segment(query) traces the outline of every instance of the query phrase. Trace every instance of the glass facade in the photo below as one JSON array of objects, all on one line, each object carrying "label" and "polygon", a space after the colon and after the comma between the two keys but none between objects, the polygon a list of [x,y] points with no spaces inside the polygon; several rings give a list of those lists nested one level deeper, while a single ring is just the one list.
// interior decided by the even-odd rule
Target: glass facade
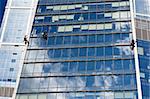
[{"label": "glass facade", "polygon": [[136,13],[144,14],[149,15],[150,13],[150,2],[147,0],[136,0],[135,4],[136,6]]},{"label": "glass facade", "polygon": [[[34,7],[36,3],[34,0],[34,3],[29,0],[0,0],[0,2],[8,1],[7,2],[5,9],[5,11],[0,31],[0,72],[0,99],[14,99],[16,91],[20,77],[22,67],[26,50],[26,46],[23,40],[24,36],[30,33],[31,30],[29,26],[31,25],[32,27],[33,19],[32,17],[34,16],[33,12],[35,12],[34,9],[37,10]],[[0,5],[0,9],[5,5],[1,4],[3,5]]]},{"label": "glass facade", "polygon": [[150,65],[149,67],[150,61],[149,63],[150,59],[149,61],[150,57],[149,59],[150,55],[149,57],[150,50],[149,52],[150,49],[148,45],[147,47],[147,43],[149,46],[150,42],[148,41],[138,40],[138,45],[139,49],[138,47],[139,52],[139,56],[140,68],[140,73],[141,81],[142,89],[143,99],[149,99],[150,97]]},{"label": "glass facade", "polygon": [[143,99],[150,99],[150,59],[149,61],[150,57],[150,46],[149,48],[150,44],[150,32],[149,34],[150,28],[150,15],[149,17],[150,11],[150,2],[147,0],[136,0],[136,11],[135,24],[136,24],[135,26],[137,39],[138,47],[139,64],[140,70],[140,78],[142,90],[142,95]]},{"label": "glass facade", "polygon": [[[150,99],[150,32],[150,4],[149,0],[0,0],[0,25],[1,23],[0,35],[0,99]],[[3,21],[1,20],[3,15]]]},{"label": "glass facade", "polygon": [[136,76],[135,64],[134,59],[134,53],[131,47],[132,35],[131,13],[129,0],[39,0],[30,37],[29,45],[27,49],[22,71],[18,90],[16,99],[138,99],[137,91]]}]

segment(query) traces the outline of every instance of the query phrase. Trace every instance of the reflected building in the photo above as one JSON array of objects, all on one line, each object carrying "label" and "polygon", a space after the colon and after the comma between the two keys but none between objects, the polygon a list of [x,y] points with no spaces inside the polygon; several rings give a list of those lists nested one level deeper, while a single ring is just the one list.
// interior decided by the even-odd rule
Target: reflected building
[{"label": "reflected building", "polygon": [[[14,91],[12,91],[12,97],[18,99],[150,99],[150,81],[149,48],[150,41],[149,30],[149,4],[147,0],[70,0],[36,0],[31,2],[31,0],[10,0],[8,7],[11,6],[7,15],[8,20],[16,12],[16,16],[14,20],[16,22],[8,22],[12,26],[17,23],[19,27],[11,32],[7,32],[12,27],[5,28],[1,34],[2,43],[0,49],[3,55],[8,49],[8,55],[4,61],[7,66],[3,65],[2,69],[5,68],[9,69],[8,60],[11,67],[13,63],[15,63],[14,68],[8,70],[13,70],[17,76],[13,76],[14,80]],[[0,84],[0,96],[5,96],[8,94]],[[26,34],[29,38],[29,45],[23,43],[23,39]],[[5,87],[7,82],[11,82],[4,76],[2,77],[7,80],[0,79],[0,82],[5,83]],[[138,7],[135,7],[144,2],[142,8]],[[17,10],[21,11],[20,20],[18,14]],[[6,69],[2,71],[5,73],[10,74]],[[3,61],[5,57],[0,57]],[[146,5],[147,8],[143,10]],[[22,31],[18,28],[24,29]],[[26,15],[29,18],[25,18]],[[9,56],[12,54],[12,57]],[[20,24],[24,23],[24,25]],[[3,27],[9,26],[7,25]]]},{"label": "reflected building", "polygon": [[135,17],[135,26],[137,41],[138,50],[138,54],[140,73],[140,78],[141,76],[140,80],[141,84],[142,92],[143,99],[149,99],[150,97],[150,2],[147,0],[136,0],[135,5],[135,14],[134,19]]},{"label": "reflected building", "polygon": [[[0,0],[0,12],[1,13],[3,13],[4,9],[2,8],[4,8],[5,2],[7,1],[7,3],[5,7],[5,11],[3,15],[2,14],[3,18],[0,30],[0,99],[14,99],[17,88],[19,82],[21,71],[21,67],[22,69],[25,54],[26,50],[26,47],[23,40],[24,36],[25,35],[30,34],[30,29],[32,26],[34,14],[36,10],[36,0],[33,0],[31,3],[31,0],[5,0]],[[2,9],[3,9],[3,11],[1,11]],[[1,15],[0,13],[0,18],[1,16]]]}]

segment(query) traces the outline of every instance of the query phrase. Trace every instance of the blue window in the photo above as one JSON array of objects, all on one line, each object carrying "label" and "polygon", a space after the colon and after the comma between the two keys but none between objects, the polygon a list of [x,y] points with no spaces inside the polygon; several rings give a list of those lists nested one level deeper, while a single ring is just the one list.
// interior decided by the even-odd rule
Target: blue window
[{"label": "blue window", "polygon": [[103,43],[104,41],[104,35],[97,35],[97,43]]},{"label": "blue window", "polygon": [[70,49],[62,49],[62,57],[69,57],[70,51]]},{"label": "blue window", "polygon": [[79,36],[79,40],[80,44],[84,43],[83,44],[87,43],[87,36]]},{"label": "blue window", "polygon": [[112,36],[112,34],[109,34],[105,35],[105,42],[107,42],[111,43],[113,39]]},{"label": "blue window", "polygon": [[54,57],[57,58],[61,57],[61,50],[60,49],[56,49],[54,53]]},{"label": "blue window", "polygon": [[92,10],[96,10],[96,4],[92,4],[94,5],[89,5],[89,9]]},{"label": "blue window", "polygon": [[126,88],[131,88],[132,84],[131,86],[131,82],[133,79],[132,80],[131,75],[126,75],[124,78],[124,86],[128,87]]},{"label": "blue window", "polygon": [[68,63],[66,62],[64,62],[62,66],[62,70],[63,72],[67,72],[69,68],[68,67]]},{"label": "blue window", "polygon": [[70,44],[71,42],[71,36],[65,36],[64,39],[64,44]]},{"label": "blue window", "polygon": [[55,43],[55,37],[49,37],[48,40],[48,45],[54,45]]},{"label": "blue window", "polygon": [[105,9],[111,8],[113,6],[110,4],[105,4]]},{"label": "blue window", "polygon": [[46,10],[46,6],[39,6],[41,10],[41,12],[45,12]]},{"label": "blue window", "polygon": [[120,48],[114,47],[114,55],[121,55]]},{"label": "blue window", "polygon": [[120,60],[115,60],[114,63],[114,70],[123,70],[122,61]]},{"label": "blue window", "polygon": [[50,64],[46,64],[42,66],[44,67],[42,68],[44,72],[45,73],[49,73],[51,70],[52,66]]},{"label": "blue window", "polygon": [[37,35],[41,33],[42,29],[42,27],[40,26],[36,27],[34,27],[33,30],[35,30]]},{"label": "blue window", "polygon": [[56,37],[56,44],[62,44],[63,42],[63,37],[58,37],[60,36]]},{"label": "blue window", "polygon": [[96,48],[96,56],[104,56],[104,48],[102,47],[98,48]]},{"label": "blue window", "polygon": [[126,33],[122,34],[122,40],[126,40],[125,39],[129,41],[130,40],[129,33]]},{"label": "blue window", "polygon": [[36,19],[35,18],[34,23],[42,23],[43,21],[43,19]]},{"label": "blue window", "polygon": [[50,32],[55,33],[57,32],[58,27],[56,26],[51,26]]},{"label": "blue window", "polygon": [[105,61],[105,71],[112,71],[113,67],[113,63],[110,59],[110,61]]},{"label": "blue window", "polygon": [[92,13],[88,14],[90,15],[90,20],[93,20],[91,19],[96,20],[96,13]]},{"label": "blue window", "polygon": [[75,49],[71,49],[71,57],[78,57],[78,48],[73,48]]},{"label": "blue window", "polygon": [[124,70],[130,70],[130,67],[133,68],[133,64],[131,64],[131,60],[123,60],[123,66]]},{"label": "blue window", "polygon": [[42,30],[42,32],[48,32],[49,30],[49,26],[44,26]]},{"label": "blue window", "polygon": [[104,61],[97,61],[96,64],[96,70],[99,71],[104,71],[104,67],[105,69],[104,65]]},{"label": "blue window", "polygon": [[39,45],[42,47],[45,47],[47,45],[47,41],[44,39],[40,39],[39,42],[40,40],[39,44],[40,43]]},{"label": "blue window", "polygon": [[86,87],[93,87],[94,86],[94,82],[95,80],[94,76],[87,76],[86,81]]},{"label": "blue window", "polygon": [[121,31],[125,32],[129,32],[131,28],[130,23],[129,22],[125,22],[121,24]]},{"label": "blue window", "polygon": [[[145,96],[149,96],[150,98],[150,94],[148,93],[150,93],[149,88],[150,90],[150,86],[149,86],[144,83],[142,83],[142,95]],[[144,97],[143,96],[143,98],[144,98]]]},{"label": "blue window", "polygon": [[79,42],[79,36],[72,36],[72,44],[78,44]]},{"label": "blue window", "polygon": [[79,56],[86,56],[87,54],[87,48],[80,48],[79,51]]},{"label": "blue window", "polygon": [[149,60],[144,58],[140,58],[139,65],[140,63],[140,68],[143,69],[145,69],[146,71],[147,67],[148,65],[149,67]]},{"label": "blue window", "polygon": [[114,85],[115,84],[114,86],[117,88],[124,87],[124,82],[123,84],[124,80],[123,82],[123,76],[121,75],[114,77],[114,83],[115,81]]},{"label": "blue window", "polygon": [[95,48],[88,48],[88,56],[95,56]]},{"label": "blue window", "polygon": [[77,69],[78,63],[76,62],[71,62],[69,66],[69,70],[70,72],[74,72],[78,70]]},{"label": "blue window", "polygon": [[74,20],[78,20],[80,18],[81,14],[75,14],[74,19]]},{"label": "blue window", "polygon": [[117,43],[119,42],[120,39],[121,41],[121,35],[119,34],[114,34],[113,37],[113,41]]},{"label": "blue window", "polygon": [[86,20],[90,19],[88,18],[88,14],[83,14],[83,18]]},{"label": "blue window", "polygon": [[91,71],[95,70],[95,62],[87,62],[87,71]]},{"label": "blue window", "polygon": [[86,69],[86,62],[79,62],[78,67],[78,71],[85,71]]},{"label": "blue window", "polygon": [[89,43],[95,43],[95,35],[90,35],[89,38]]},{"label": "blue window", "polygon": [[97,19],[104,19],[104,14],[102,13],[97,13]]},{"label": "blue window", "polygon": [[98,76],[94,77],[97,79],[94,79],[98,82],[96,82],[96,86],[100,87],[101,88],[102,88],[106,85],[104,83],[105,79],[104,81],[105,76]]},{"label": "blue window", "polygon": [[105,4],[98,4],[97,9],[100,10],[105,8]]},{"label": "blue window", "polygon": [[105,47],[105,56],[112,56],[112,47]]}]

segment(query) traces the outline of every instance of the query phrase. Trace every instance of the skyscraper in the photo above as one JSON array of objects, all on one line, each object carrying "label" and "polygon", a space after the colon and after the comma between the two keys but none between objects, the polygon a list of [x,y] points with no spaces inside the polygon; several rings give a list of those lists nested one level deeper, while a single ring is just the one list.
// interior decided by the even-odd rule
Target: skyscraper
[{"label": "skyscraper", "polygon": [[[25,35],[29,35],[31,29],[29,28],[32,28],[32,20],[34,16],[36,10],[37,0],[1,0],[0,2],[8,1],[5,7],[5,11],[3,17],[3,19],[0,30],[0,99],[12,99],[12,97],[15,97],[16,90],[18,85],[21,71],[22,65],[23,65],[24,57],[26,51],[26,47],[24,42],[23,39]],[[6,4],[4,3],[2,3],[0,7],[1,8]],[[3,9],[2,12],[4,11]]]},{"label": "skyscraper", "polygon": [[[0,96],[8,98],[25,99],[150,99],[150,65],[149,61],[150,49],[149,19],[150,5],[149,0],[73,0],[9,0],[6,12],[1,34],[1,43],[0,54],[2,54],[0,67],[3,74],[0,80]],[[18,9],[21,12],[17,12]]]},{"label": "skyscraper", "polygon": [[137,61],[139,61],[140,77],[140,81],[138,82],[141,82],[142,92],[143,99],[149,99],[150,97],[150,53],[149,55],[150,51],[150,14],[149,16],[150,12],[150,2],[146,0],[136,0],[135,4],[136,6],[135,13],[134,11],[135,15],[135,29],[137,41],[138,51],[138,57]]}]

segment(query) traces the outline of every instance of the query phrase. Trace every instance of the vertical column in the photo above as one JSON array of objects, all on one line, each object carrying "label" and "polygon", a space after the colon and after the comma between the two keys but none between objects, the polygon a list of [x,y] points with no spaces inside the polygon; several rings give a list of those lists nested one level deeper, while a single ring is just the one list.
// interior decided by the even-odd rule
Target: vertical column
[{"label": "vertical column", "polygon": [[130,0],[130,6],[131,12],[131,16],[132,20],[131,18],[132,22],[132,27],[133,39],[135,42],[134,54],[135,62],[136,75],[137,85],[138,95],[138,99],[142,99],[142,92],[141,87],[140,74],[139,64],[138,55],[137,42],[136,43],[137,39],[136,36],[135,23],[135,16],[134,9],[135,5],[134,7],[135,1],[134,0]]}]

